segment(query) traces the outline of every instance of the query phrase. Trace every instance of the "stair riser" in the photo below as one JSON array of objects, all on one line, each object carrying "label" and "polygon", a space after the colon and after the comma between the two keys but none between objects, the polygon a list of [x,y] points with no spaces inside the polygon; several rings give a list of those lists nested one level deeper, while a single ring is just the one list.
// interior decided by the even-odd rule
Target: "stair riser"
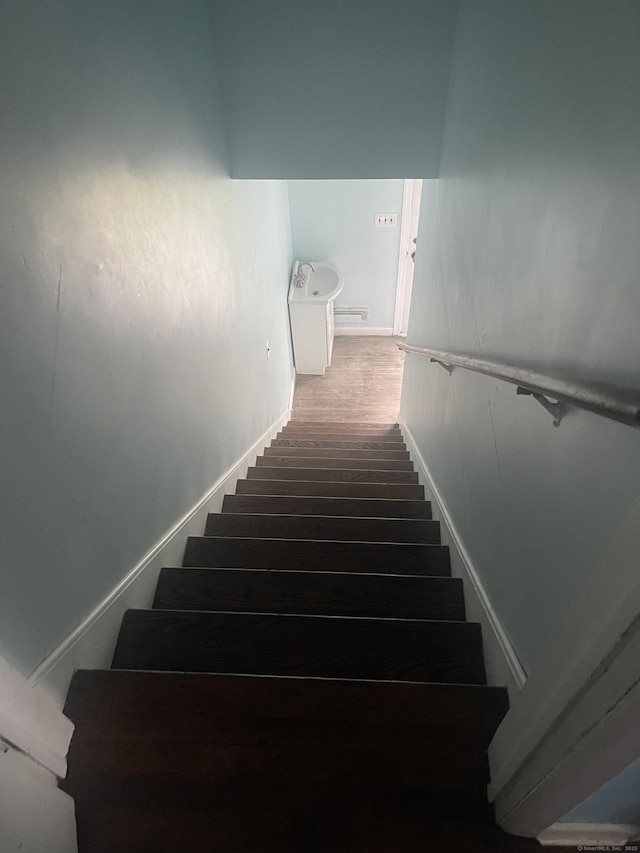
[{"label": "stair riser", "polygon": [[[355,784],[350,790],[339,784],[305,785],[303,776],[302,782],[291,781],[275,787],[257,781],[251,788],[248,782],[239,796],[235,788],[218,792],[201,808],[175,809],[170,803],[146,805],[142,807],[89,805],[77,807],[79,849],[84,853],[174,853],[210,853],[214,850],[229,853],[301,851],[342,851],[350,853],[397,853],[398,836],[402,838],[402,853],[426,853],[425,839],[437,838],[437,853],[539,853],[538,841],[506,835],[495,829],[487,838],[492,818],[486,799],[485,785],[443,788],[413,787],[373,790]],[[460,802],[464,804],[464,821],[460,819]]]},{"label": "stair riser", "polygon": [[237,482],[236,489],[237,495],[257,495],[315,497],[329,497],[359,499],[424,500],[424,487],[420,485],[356,483],[335,482],[273,480],[253,479],[245,479]]},{"label": "stair riser", "polygon": [[407,450],[404,441],[350,440],[352,439],[337,439],[321,438],[317,439],[307,438],[296,439],[284,438],[276,438],[271,441],[271,447],[312,448],[328,448],[362,450],[385,450],[389,451],[398,450]]},{"label": "stair riser", "polygon": [[387,483],[418,484],[418,476],[415,472],[387,470],[382,470],[331,468],[296,468],[264,466],[249,467],[247,474],[247,479],[279,479],[333,482]]},{"label": "stair riser", "polygon": [[363,427],[366,430],[399,431],[399,425],[396,423],[386,423],[363,421],[359,422],[355,421],[343,421],[291,419],[285,426],[284,429],[310,428],[311,429],[320,428],[322,429],[335,428],[339,430],[345,429],[351,431],[356,431]]},{"label": "stair riser", "polygon": [[414,471],[413,462],[406,460],[339,458],[306,457],[267,455],[256,458],[256,466],[261,467],[322,468],[337,470],[368,470],[373,469],[377,470]]},{"label": "stair riser", "polygon": [[338,441],[377,442],[390,443],[400,445],[401,449],[404,445],[404,441],[402,433],[378,435],[373,435],[369,433],[359,433],[355,431],[351,433],[334,433],[330,431],[303,432],[285,431],[284,430],[279,432],[274,440],[309,441]]},{"label": "stair riser", "polygon": [[273,448],[264,449],[264,456],[286,456],[302,458],[304,457],[344,459],[405,460],[409,460],[409,454],[407,450],[388,451],[354,450],[334,448],[291,448],[283,447]]},{"label": "stair riser", "polygon": [[480,625],[457,622],[431,622],[265,615],[166,611],[126,611],[113,660],[113,668],[191,672],[217,672],[334,678],[354,678],[451,683],[485,684]]},{"label": "stair riser", "polygon": [[[262,747],[321,748],[329,750],[345,746],[351,749],[380,751],[378,753],[406,752],[409,748],[421,751],[423,756],[443,756],[453,744],[464,754],[486,749],[485,741],[474,728],[452,727],[445,729],[426,726],[409,727],[400,725],[312,719],[265,719],[258,717],[251,719],[224,715],[209,707],[204,709],[202,714],[187,717],[188,734],[176,728],[176,719],[166,721],[166,726],[147,728],[134,719],[124,726],[105,725],[102,730],[81,728],[74,731],[72,751],[77,751],[81,747],[91,751],[107,740],[124,744],[142,740],[157,746],[159,741],[177,742],[200,741],[204,749],[212,749],[217,745],[227,745]],[[118,765],[125,767],[129,762],[123,759]],[[180,765],[182,760],[176,756],[175,763]]]},{"label": "stair riser", "polygon": [[265,539],[213,537],[188,537],[183,565],[189,567],[278,569],[362,572],[390,574],[410,574],[445,577],[450,575],[448,548],[438,545],[372,543]]},{"label": "stair riser", "polygon": [[304,428],[294,429],[284,428],[274,437],[281,438],[305,439],[316,437],[320,439],[339,440],[354,440],[352,436],[360,436],[359,440],[393,442],[402,441],[404,440],[401,432],[396,430],[387,431],[373,430],[368,430],[324,429],[320,428],[316,429]]},{"label": "stair riser", "polygon": [[272,496],[226,495],[223,502],[223,513],[265,513],[297,515],[387,518],[396,518],[426,520],[431,519],[431,505],[425,501],[410,501],[346,498],[318,498],[299,496]]},{"label": "stair riser", "polygon": [[[443,754],[442,747],[425,748],[415,744],[386,747],[383,743],[369,749],[359,749],[326,744],[300,746],[259,746],[251,744],[223,744],[195,743],[183,739],[163,741],[161,750],[153,740],[130,740],[112,742],[104,740],[85,741],[78,747],[90,769],[77,771],[64,787],[73,789],[76,801],[81,805],[97,801],[114,806],[157,806],[161,804],[190,809],[205,808],[218,798],[229,796],[231,788],[236,796],[242,796],[242,786],[262,784],[279,788],[296,780],[304,780],[304,786],[335,785],[341,787],[364,786],[368,789],[384,790],[401,786],[424,786],[425,766],[429,766],[429,777],[444,787],[462,787],[485,784],[488,780],[486,755],[479,751],[463,750],[449,742],[449,754]],[[145,776],[135,774],[141,766],[145,768]]]},{"label": "stair riser", "polygon": [[157,609],[245,612],[371,617],[385,618],[393,613],[394,617],[457,621],[464,620],[464,601],[461,580],[451,578],[406,577],[313,572],[167,568],[161,571],[153,607]]},{"label": "stair riser", "polygon": [[287,539],[333,540],[360,542],[378,542],[440,544],[439,522],[433,521],[366,519],[357,519],[334,517],[320,518],[316,517],[294,516],[231,514],[217,514],[209,514],[205,530],[205,536],[251,537]]}]

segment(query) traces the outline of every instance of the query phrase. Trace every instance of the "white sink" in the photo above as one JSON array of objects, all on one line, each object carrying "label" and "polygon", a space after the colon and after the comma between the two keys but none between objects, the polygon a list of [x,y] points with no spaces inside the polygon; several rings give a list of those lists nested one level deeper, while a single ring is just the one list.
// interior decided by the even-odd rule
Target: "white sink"
[{"label": "white sink", "polygon": [[[290,303],[325,303],[333,302],[343,289],[344,284],[342,276],[334,266],[328,263],[306,262],[300,262],[296,261],[291,279],[288,299]],[[296,286],[296,278],[301,266],[304,279],[302,286]]]}]

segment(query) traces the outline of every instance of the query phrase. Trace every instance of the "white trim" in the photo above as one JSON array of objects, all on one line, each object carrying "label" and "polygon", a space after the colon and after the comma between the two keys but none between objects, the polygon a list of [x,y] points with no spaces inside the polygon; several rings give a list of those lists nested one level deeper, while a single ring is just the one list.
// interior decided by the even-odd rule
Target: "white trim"
[{"label": "white trim", "polygon": [[404,301],[407,265],[409,256],[408,246],[410,245],[412,224],[411,217],[413,189],[413,180],[404,180],[403,190],[400,237],[397,275],[395,304],[393,326],[393,333],[397,335],[400,331],[404,312]]},{"label": "white trim", "polygon": [[567,823],[554,824],[539,835],[537,840],[544,846],[596,846],[600,845],[609,846],[620,846],[624,845],[639,831],[640,827],[634,825],[614,824],[582,823]]},{"label": "white trim", "polygon": [[373,327],[360,325],[356,326],[351,326],[336,324],[334,331],[334,336],[344,336],[349,335],[353,336],[357,335],[366,336],[389,336],[393,335],[393,327]]},{"label": "white trim", "polygon": [[288,409],[289,417],[293,409],[293,405],[295,393],[296,385],[296,373],[294,368],[291,385],[291,389],[289,397]]},{"label": "white trim", "polygon": [[0,657],[0,738],[26,755],[31,759],[59,778],[66,776],[66,756],[74,727],[70,720],[63,715],[55,703],[39,689],[31,686],[23,676],[11,668],[5,660]]},{"label": "white trim", "polygon": [[74,630],[53,650],[28,678],[30,685],[40,684],[57,704],[62,708],[73,672],[79,668],[109,668],[123,614],[126,609],[151,606],[159,571],[164,565],[179,565],[182,559],[187,535],[201,535],[208,513],[219,511],[224,495],[234,490],[237,480],[243,477],[255,458],[289,419],[292,410],[288,409],[249,449],[238,461],[221,476],[206,493],[141,559]]},{"label": "white trim", "polygon": [[456,566],[462,571],[458,572],[470,582],[471,591],[465,583],[465,598],[472,590],[480,608],[467,606],[468,615],[482,623],[485,646],[485,658],[489,683],[499,683],[504,678],[505,664],[512,683],[507,682],[507,687],[521,689],[527,680],[527,675],[501,621],[481,580],[452,517],[445,500],[434,481],[426,464],[406,423],[400,420],[400,427],[407,441],[410,456],[418,468],[418,473],[428,491],[432,495],[451,550],[452,570],[455,574]]},{"label": "white trim", "polygon": [[406,302],[411,296],[411,292],[407,292],[407,275],[409,268],[411,253],[414,249],[412,242],[413,238],[417,233],[420,199],[422,191],[422,179],[404,179],[403,192],[400,236],[393,327],[393,335],[406,335],[406,331],[403,327],[407,307]]}]

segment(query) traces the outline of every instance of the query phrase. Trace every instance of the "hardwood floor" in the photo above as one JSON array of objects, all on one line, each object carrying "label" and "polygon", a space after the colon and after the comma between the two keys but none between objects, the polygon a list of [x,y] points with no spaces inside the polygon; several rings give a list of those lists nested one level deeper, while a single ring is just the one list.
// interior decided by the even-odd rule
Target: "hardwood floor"
[{"label": "hardwood floor", "polygon": [[292,419],[309,421],[382,422],[396,422],[399,410],[404,354],[396,345],[402,339],[395,337],[337,336],[334,341],[332,363],[323,376],[297,376]]}]

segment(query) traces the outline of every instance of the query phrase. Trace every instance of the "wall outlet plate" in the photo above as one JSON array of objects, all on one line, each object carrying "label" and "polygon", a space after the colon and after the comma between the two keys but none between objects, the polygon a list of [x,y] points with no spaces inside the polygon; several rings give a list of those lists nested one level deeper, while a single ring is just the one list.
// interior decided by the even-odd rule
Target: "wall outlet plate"
[{"label": "wall outlet plate", "polygon": [[396,227],[397,223],[397,213],[375,213],[375,227],[379,227],[388,228]]}]

